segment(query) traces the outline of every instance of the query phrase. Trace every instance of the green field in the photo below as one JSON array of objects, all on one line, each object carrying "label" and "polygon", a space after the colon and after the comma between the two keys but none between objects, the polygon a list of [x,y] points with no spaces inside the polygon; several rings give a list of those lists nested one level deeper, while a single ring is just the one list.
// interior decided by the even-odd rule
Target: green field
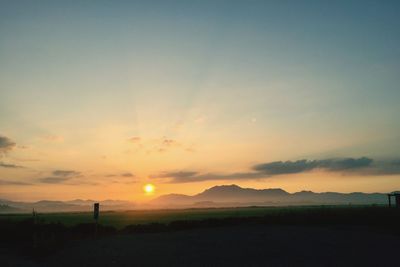
[{"label": "green field", "polygon": [[[252,207],[248,208],[229,208],[207,209],[193,209],[171,210],[143,210],[121,211],[109,211],[101,212],[99,219],[99,223],[103,225],[109,225],[120,229],[128,225],[135,224],[144,224],[157,222],[160,223],[166,223],[178,220],[199,220],[209,218],[243,217],[256,216],[263,216],[268,212],[272,212],[277,208],[261,208]],[[89,212],[67,212],[65,213],[48,213],[38,214],[39,220],[47,223],[54,222],[60,222],[67,226],[77,225],[76,224],[93,222],[93,213]],[[4,219],[16,221],[24,220],[33,217],[29,214],[7,214],[5,215],[0,215],[0,220],[4,220]]]},{"label": "green field", "polygon": [[[99,224],[111,226],[121,229],[128,225],[137,224],[160,223],[168,223],[173,221],[188,220],[199,220],[213,218],[244,217],[253,217],[280,214],[284,214],[294,212],[306,212],[311,210],[354,209],[363,208],[359,206],[352,207],[346,206],[294,206],[290,207],[251,207],[229,208],[215,208],[193,209],[163,210],[143,210],[121,211],[105,211],[100,213]],[[45,223],[61,223],[67,226],[71,226],[83,223],[90,223],[94,222],[92,212],[69,212],[67,213],[38,213],[38,220]],[[20,221],[32,218],[32,214],[1,214],[0,220]]]}]

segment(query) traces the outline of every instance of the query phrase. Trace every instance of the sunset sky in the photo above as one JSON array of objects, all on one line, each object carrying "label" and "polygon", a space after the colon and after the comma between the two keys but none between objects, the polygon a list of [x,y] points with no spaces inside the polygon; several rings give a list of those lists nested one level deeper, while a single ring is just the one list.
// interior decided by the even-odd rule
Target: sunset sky
[{"label": "sunset sky", "polygon": [[[4,1],[0,2],[0,198],[16,200],[121,199],[143,201],[168,193],[194,194],[215,185],[229,184],[257,188],[281,188],[288,191],[388,192],[400,189],[400,1],[82,1]],[[155,185],[155,194],[144,194],[143,187],[147,182]]]}]

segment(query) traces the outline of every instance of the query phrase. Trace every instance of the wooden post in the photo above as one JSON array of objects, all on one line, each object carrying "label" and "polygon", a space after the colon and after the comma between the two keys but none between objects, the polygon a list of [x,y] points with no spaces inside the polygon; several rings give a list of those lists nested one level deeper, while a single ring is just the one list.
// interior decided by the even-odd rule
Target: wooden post
[{"label": "wooden post", "polygon": [[35,249],[37,248],[38,238],[37,232],[36,230],[37,214],[34,208],[32,210],[33,229],[33,248]]},{"label": "wooden post", "polygon": [[396,192],[395,197],[396,208],[400,208],[400,194],[397,194]]},{"label": "wooden post", "polygon": [[386,195],[388,196],[388,200],[389,208],[391,207],[391,195],[390,194]]},{"label": "wooden post", "polygon": [[93,214],[95,221],[95,237],[97,237],[98,226],[99,210],[99,203],[94,203],[94,216]]}]

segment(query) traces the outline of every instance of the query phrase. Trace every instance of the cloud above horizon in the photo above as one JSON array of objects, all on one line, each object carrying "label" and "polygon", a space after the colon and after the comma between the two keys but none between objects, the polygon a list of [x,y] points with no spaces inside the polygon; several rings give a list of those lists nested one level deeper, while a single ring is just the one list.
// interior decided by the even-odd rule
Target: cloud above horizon
[{"label": "cloud above horizon", "polygon": [[271,177],[273,176],[295,174],[309,172],[315,170],[319,170],[331,172],[337,172],[345,174],[372,175],[387,175],[400,174],[400,161],[396,160],[392,161],[390,160],[374,161],[373,159],[365,157],[358,158],[337,158],[317,160],[308,160],[304,159],[295,161],[278,161],[259,164],[252,166],[250,172],[237,172],[224,174],[210,173],[203,173],[195,171],[179,171],[165,172],[155,175],[151,175],[150,178],[157,179],[169,179],[167,183],[183,183],[216,180],[240,180],[259,179]]},{"label": "cloud above horizon", "polygon": [[5,154],[13,149],[16,145],[16,143],[14,142],[9,138],[5,136],[0,135],[0,157],[5,155]]},{"label": "cloud above horizon", "polygon": [[63,183],[72,179],[73,178],[82,177],[81,173],[73,170],[55,170],[52,172],[52,176],[41,178],[38,180],[42,183],[52,184],[56,184]]},{"label": "cloud above horizon", "polygon": [[80,174],[81,173],[76,171],[70,170],[57,170],[53,171],[53,173],[54,176],[67,177],[76,176]]},{"label": "cloud above horizon", "polygon": [[148,153],[153,153],[155,152],[160,153],[169,152],[175,149],[182,150],[188,152],[194,152],[193,144],[186,145],[177,140],[169,138],[165,136],[155,139],[148,139],[138,136],[134,136],[127,139],[128,142],[134,145],[136,151],[142,150]]},{"label": "cloud above horizon", "polygon": [[62,183],[66,181],[70,180],[70,177],[43,177],[45,178],[40,178],[39,181],[43,183],[53,184],[57,184]]},{"label": "cloud above horizon", "polygon": [[151,175],[150,178],[155,179],[169,179],[167,183],[183,183],[196,182],[212,180],[240,180],[253,179],[257,179],[265,177],[265,174],[257,172],[241,172],[224,174],[210,173],[203,173],[192,171],[180,171],[178,172],[164,172],[160,174],[155,175]]},{"label": "cloud above horizon", "polygon": [[0,185],[15,185],[22,186],[31,185],[33,184],[29,183],[17,181],[4,180],[0,180]]},{"label": "cloud above horizon", "polygon": [[330,159],[318,160],[306,160],[306,159],[295,161],[284,161],[286,162],[279,161],[267,163],[260,164],[253,166],[253,170],[264,173],[270,175],[289,174],[310,171],[314,169],[323,169],[329,171],[344,171],[357,169],[371,166],[373,160],[366,157],[362,157],[357,159],[353,158]]},{"label": "cloud above horizon", "polygon": [[107,181],[110,182],[114,184],[133,184],[138,182],[140,180],[136,179],[136,175],[130,172],[124,172],[122,173],[111,174],[105,175],[105,177],[110,178],[114,178],[109,180]]},{"label": "cloud above horizon", "polygon": [[25,168],[22,166],[13,164],[3,163],[5,162],[0,162],[0,167],[7,168],[12,168],[16,169]]},{"label": "cloud above horizon", "polygon": [[42,136],[41,139],[45,141],[52,142],[62,142],[64,141],[64,137],[57,135],[44,135],[46,136]]}]

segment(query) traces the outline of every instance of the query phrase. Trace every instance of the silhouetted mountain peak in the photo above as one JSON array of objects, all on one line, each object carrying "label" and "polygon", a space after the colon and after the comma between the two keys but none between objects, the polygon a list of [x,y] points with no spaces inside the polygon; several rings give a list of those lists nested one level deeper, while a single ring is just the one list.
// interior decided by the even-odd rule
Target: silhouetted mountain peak
[{"label": "silhouetted mountain peak", "polygon": [[247,201],[245,202],[258,201],[261,199],[266,199],[276,197],[286,196],[288,193],[280,188],[264,189],[243,188],[234,184],[228,185],[215,186],[211,188],[206,190],[199,194],[194,196],[195,199],[200,201],[204,200],[208,200],[224,202],[240,202]]},{"label": "silhouetted mountain peak", "polygon": [[294,193],[293,195],[301,196],[305,196],[317,194],[313,192],[308,190],[302,190],[302,191]]},{"label": "silhouetted mountain peak", "polygon": [[237,193],[256,194],[288,194],[287,192],[279,188],[260,189],[247,188],[243,188],[237,185],[233,184],[231,185],[225,185],[215,186],[206,190],[196,196],[204,195],[217,194],[227,194],[231,193],[233,194]]},{"label": "silhouetted mountain peak", "polygon": [[289,193],[282,189],[278,188],[261,189],[243,188],[234,184],[229,185],[221,185],[212,187],[196,195],[191,196],[174,194],[161,196],[153,201],[154,204],[166,204],[169,206],[178,205],[185,206],[197,206],[198,203],[200,206],[243,205],[277,205],[282,204],[286,205],[295,204],[295,205],[304,204],[310,205],[315,204],[384,204],[387,200],[386,194],[352,193],[345,193],[329,192],[317,193],[305,190],[294,193]]},{"label": "silhouetted mountain peak", "polygon": [[207,189],[201,193],[200,194],[212,192],[216,192],[231,191],[229,192],[235,191],[239,191],[244,189],[234,184],[230,184],[232,185],[221,185],[212,187],[208,189]]},{"label": "silhouetted mountain peak", "polygon": [[288,195],[289,193],[284,190],[280,188],[268,188],[270,189],[255,190],[258,191],[263,191],[261,192],[277,195]]}]

